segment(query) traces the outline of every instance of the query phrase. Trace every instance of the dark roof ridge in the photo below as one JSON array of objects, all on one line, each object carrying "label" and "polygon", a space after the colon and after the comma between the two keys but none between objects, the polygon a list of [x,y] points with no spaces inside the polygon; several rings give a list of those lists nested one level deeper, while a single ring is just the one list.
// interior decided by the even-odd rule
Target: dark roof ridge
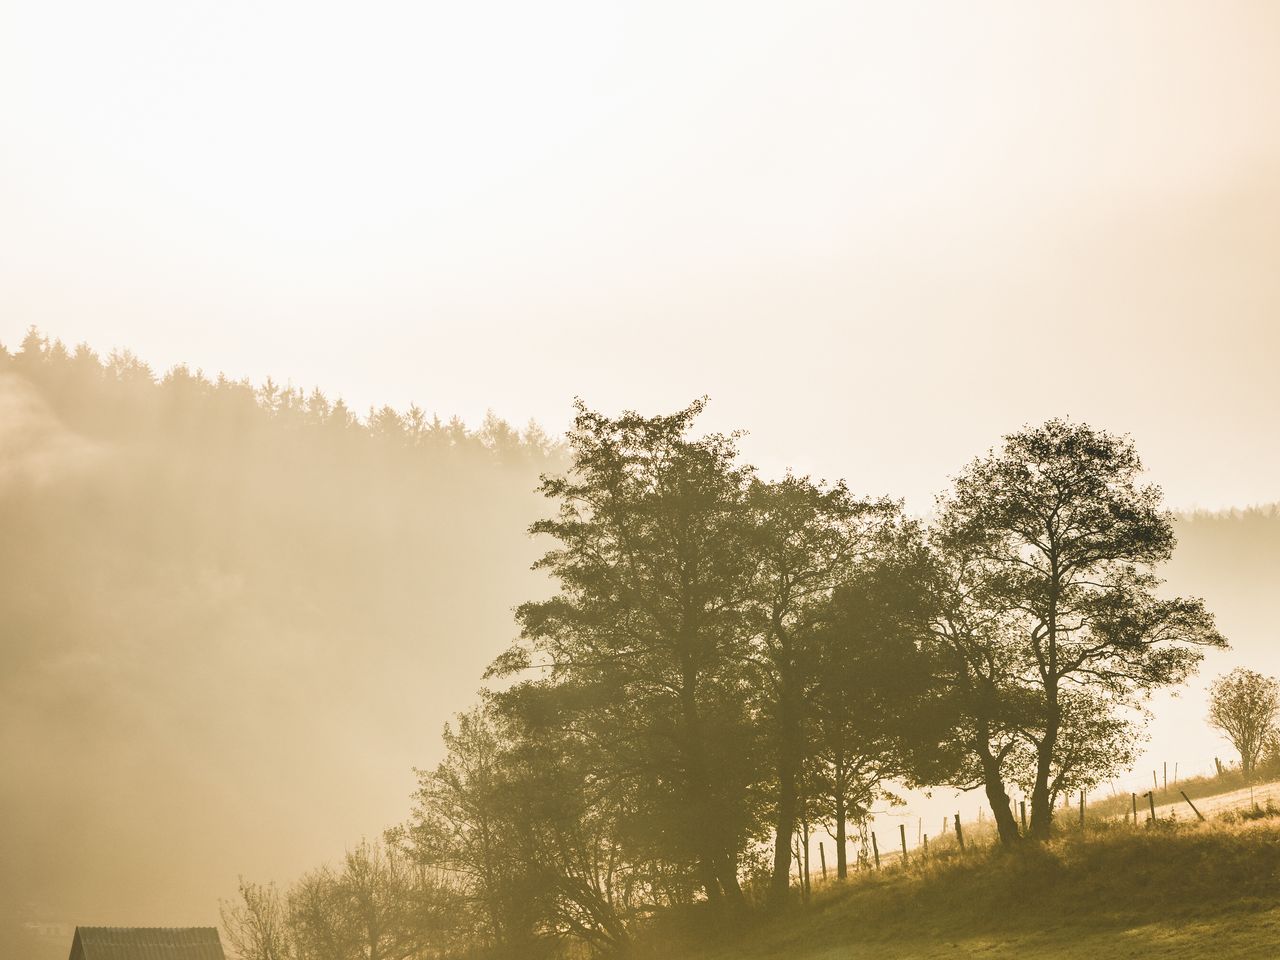
[{"label": "dark roof ridge", "polygon": [[77,926],[69,960],[225,960],[217,927],[106,927]]}]

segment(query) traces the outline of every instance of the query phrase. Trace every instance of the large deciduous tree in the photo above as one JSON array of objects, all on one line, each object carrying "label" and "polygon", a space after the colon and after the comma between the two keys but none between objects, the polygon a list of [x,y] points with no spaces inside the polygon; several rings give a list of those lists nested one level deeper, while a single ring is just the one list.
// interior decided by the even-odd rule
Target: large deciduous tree
[{"label": "large deciduous tree", "polygon": [[756,729],[749,715],[748,610],[754,579],[748,487],[752,472],[738,462],[735,437],[719,434],[691,437],[692,423],[703,408],[701,400],[670,416],[644,417],[628,411],[615,419],[579,406],[567,441],[574,462],[567,475],[544,478],[542,492],[557,504],[557,515],[530,528],[558,542],[535,566],[551,575],[558,588],[553,597],[517,608],[522,639],[490,669],[494,677],[539,667],[551,683],[573,685],[594,705],[576,718],[609,760],[600,774],[634,799],[634,843],[647,845],[646,858],[686,866],[712,904],[743,899],[738,877],[742,855],[758,830]]},{"label": "large deciduous tree", "polygon": [[1162,508],[1159,488],[1140,483],[1141,463],[1131,440],[1067,420],[1055,419],[1008,436],[1000,450],[972,462],[955,481],[953,492],[941,501],[937,538],[944,548],[972,558],[986,603],[1016,620],[1020,633],[1005,673],[1034,691],[1038,716],[1023,731],[1035,750],[1031,835],[1046,838],[1051,828],[1053,775],[1062,740],[1067,695],[1073,688],[1088,691],[1104,709],[1133,704],[1155,688],[1183,681],[1202,659],[1201,647],[1226,645],[1200,600],[1159,598],[1153,568],[1168,558],[1175,544],[1170,514]]}]

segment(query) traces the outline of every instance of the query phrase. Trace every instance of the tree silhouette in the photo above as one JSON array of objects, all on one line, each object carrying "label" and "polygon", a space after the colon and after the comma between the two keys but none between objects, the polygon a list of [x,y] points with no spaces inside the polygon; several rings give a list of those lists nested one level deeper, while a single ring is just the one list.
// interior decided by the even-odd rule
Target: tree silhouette
[{"label": "tree silhouette", "polygon": [[1032,836],[1047,838],[1052,820],[1051,782],[1064,722],[1063,690],[1076,684],[1097,694],[1099,705],[1132,702],[1157,687],[1182,682],[1200,661],[1204,646],[1226,646],[1200,600],[1158,598],[1152,568],[1170,557],[1175,542],[1169,513],[1160,508],[1160,489],[1138,483],[1142,465],[1130,440],[1057,418],[1006,437],[1002,450],[973,461],[956,480],[953,491],[940,503],[938,542],[975,558],[987,604],[1018,620],[1019,642],[1007,647],[1012,659],[1004,670],[1036,692],[1039,716],[1024,732],[1036,750],[1036,771],[1032,788]]},{"label": "tree silhouette", "polygon": [[1275,679],[1244,668],[1236,668],[1229,673],[1216,679],[1210,687],[1209,719],[1211,724],[1226,735],[1241,757],[1241,770],[1246,777],[1252,775],[1268,744],[1268,739],[1274,735],[1277,717],[1280,713],[1280,684]]},{"label": "tree silhouette", "polygon": [[756,824],[750,787],[755,778],[756,735],[748,714],[747,609],[752,583],[747,470],[737,463],[733,437],[715,434],[691,439],[689,430],[704,404],[700,401],[673,415],[648,418],[629,412],[612,419],[579,405],[568,443],[574,461],[569,475],[545,479],[541,490],[557,504],[557,515],[530,528],[558,542],[536,565],[552,575],[560,589],[551,599],[523,604],[517,611],[523,640],[491,667],[491,676],[507,676],[532,666],[546,670],[551,680],[599,693],[579,722],[591,725],[592,737],[608,745],[613,761],[603,775],[614,778],[618,789],[636,798],[640,838],[652,851],[636,858],[687,864],[710,903],[740,902],[739,861]]}]

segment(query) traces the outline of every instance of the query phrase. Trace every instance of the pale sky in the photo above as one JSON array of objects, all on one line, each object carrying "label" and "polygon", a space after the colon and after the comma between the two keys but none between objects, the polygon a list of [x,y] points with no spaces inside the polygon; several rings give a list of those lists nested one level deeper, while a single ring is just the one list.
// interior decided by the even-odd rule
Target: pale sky
[{"label": "pale sky", "polygon": [[1132,434],[1175,507],[1241,505],[1280,498],[1276,353],[1280,340],[1280,5],[1267,2],[993,3],[362,3],[0,0],[0,341],[12,347],[31,322],[66,341],[132,349],[161,370],[176,362],[260,380],[268,375],[340,394],[356,406],[412,403],[476,422],[485,411],[562,430],[575,393],[604,409],[664,410],[710,393],[709,426],[748,428],[747,454],[759,465],[847,477],[856,489],[902,495],[921,509],[964,461],[1022,423],[1062,412]]}]

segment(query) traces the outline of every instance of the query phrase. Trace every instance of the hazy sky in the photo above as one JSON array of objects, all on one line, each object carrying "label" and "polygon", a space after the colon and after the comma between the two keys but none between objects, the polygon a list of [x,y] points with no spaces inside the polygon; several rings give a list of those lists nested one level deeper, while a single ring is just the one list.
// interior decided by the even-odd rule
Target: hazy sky
[{"label": "hazy sky", "polygon": [[603,408],[666,409],[709,392],[711,426],[749,428],[748,455],[769,471],[788,464],[924,504],[963,461],[1023,422],[1062,412],[1131,433],[1175,506],[1218,506],[1280,499],[1280,378],[1275,377],[1280,292],[1280,3],[997,3],[358,3],[0,0],[0,340],[11,347],[31,322],[66,340],[131,348],[161,369],[180,361],[258,380],[268,375],[340,393],[356,405],[412,402],[475,422],[485,410],[562,429],[574,393]]},{"label": "hazy sky", "polygon": [[[160,371],[175,363],[323,388],[357,406],[413,403],[477,423],[486,411],[563,430],[574,394],[601,408],[662,412],[709,393],[708,427],[748,429],[747,455],[771,474],[786,466],[848,480],[857,491],[902,495],[919,511],[965,461],[1023,423],[1063,413],[1131,434],[1174,507],[1222,507],[1280,500],[1280,2],[749,2],[320,2],[316,0],[0,0],[0,341],[12,349],[30,323],[67,342],[132,349]],[[273,837],[223,856],[256,877],[289,877],[406,810],[410,760],[382,744],[333,752],[332,763],[378,770],[365,805],[316,807],[304,863]],[[1164,695],[1138,782],[1164,757],[1202,771],[1224,745],[1203,723],[1203,683],[1237,661],[1278,672],[1270,620],[1223,614],[1236,651],[1215,655],[1180,702]],[[1253,611],[1271,569],[1206,550],[1226,611]],[[421,700],[421,763],[434,760],[438,722],[471,697],[462,689]],[[210,896],[233,892],[233,871],[186,864]],[[954,812],[954,796],[912,806],[910,815]],[[1181,582],[1211,582],[1198,567]]]}]

